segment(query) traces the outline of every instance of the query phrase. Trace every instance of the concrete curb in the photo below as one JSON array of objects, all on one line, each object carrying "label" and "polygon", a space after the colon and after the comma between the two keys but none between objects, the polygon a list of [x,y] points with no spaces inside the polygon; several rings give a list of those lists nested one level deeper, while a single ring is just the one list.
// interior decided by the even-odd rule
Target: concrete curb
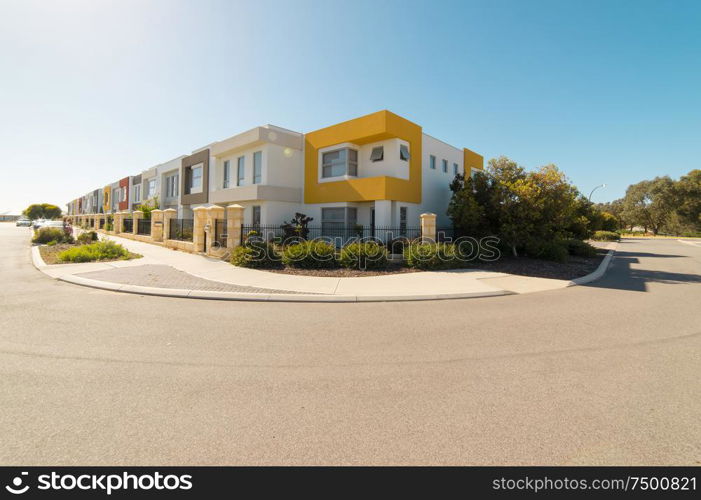
[{"label": "concrete curb", "polygon": [[458,299],[510,295],[515,293],[503,290],[488,292],[479,292],[401,296],[366,296],[344,295],[298,294],[275,294],[210,291],[166,288],[160,288],[121,284],[89,279],[70,275],[54,278],[60,281],[103,290],[144,295],[184,298],[214,300],[244,301],[283,302],[375,302],[439,300]]},{"label": "concrete curb", "polygon": [[585,276],[571,280],[568,286],[575,286],[590,283],[599,279],[604,276],[609,266],[615,252],[618,246],[617,242],[614,247],[615,248],[610,249],[598,267],[595,271]]},{"label": "concrete curb", "polygon": [[[122,284],[90,279],[71,275],[61,276],[52,279],[87,287],[109,291],[154,296],[211,300],[275,302],[314,302],[319,303],[334,302],[338,303],[361,302],[398,302],[461,299],[513,295],[518,293],[506,290],[483,292],[449,293],[445,294],[368,296],[308,294],[264,294],[181,289],[161,288]],[[617,246],[609,251],[598,268],[592,273],[569,282],[567,287],[580,285],[592,282],[601,278],[608,268]],[[41,257],[38,246],[32,246],[32,257],[33,265],[40,271],[49,276],[45,271],[48,266]]]}]

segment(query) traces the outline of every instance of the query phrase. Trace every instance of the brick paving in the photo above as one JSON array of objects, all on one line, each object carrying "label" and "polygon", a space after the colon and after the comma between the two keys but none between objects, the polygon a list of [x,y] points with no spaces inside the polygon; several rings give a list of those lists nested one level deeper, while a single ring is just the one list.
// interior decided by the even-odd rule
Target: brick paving
[{"label": "brick paving", "polygon": [[77,276],[107,282],[140,286],[192,290],[267,294],[271,293],[282,294],[295,294],[304,292],[269,289],[224,283],[200,278],[166,265],[142,265],[117,268],[107,270],[88,272],[75,275]]}]

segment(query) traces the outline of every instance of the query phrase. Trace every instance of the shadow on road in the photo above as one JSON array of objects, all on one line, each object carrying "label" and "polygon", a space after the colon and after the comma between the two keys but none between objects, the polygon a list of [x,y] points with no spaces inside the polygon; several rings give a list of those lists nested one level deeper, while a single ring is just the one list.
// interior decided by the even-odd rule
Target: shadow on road
[{"label": "shadow on road", "polygon": [[685,257],[681,255],[667,255],[631,252],[617,252],[611,268],[604,278],[587,286],[602,288],[606,288],[633,291],[648,292],[647,283],[678,284],[701,283],[701,275],[692,273],[682,273],[636,268],[631,265],[640,263],[639,257]]}]

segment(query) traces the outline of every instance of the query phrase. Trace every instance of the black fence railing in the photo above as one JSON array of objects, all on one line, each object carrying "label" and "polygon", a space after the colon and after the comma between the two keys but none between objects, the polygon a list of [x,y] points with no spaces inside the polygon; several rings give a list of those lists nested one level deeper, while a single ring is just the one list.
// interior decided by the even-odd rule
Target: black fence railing
[{"label": "black fence railing", "polygon": [[89,224],[90,228],[94,228],[95,224],[95,220],[94,218],[90,218],[89,220]]},{"label": "black fence railing", "polygon": [[194,219],[171,219],[170,222],[168,238],[174,240],[189,241],[193,240]]},{"label": "black fence railing", "polygon": [[215,234],[214,238],[217,243],[220,247],[227,248],[227,236],[228,238],[227,229],[227,219],[215,219]]},{"label": "black fence railing", "polygon": [[133,233],[133,219],[131,218],[126,218],[124,219],[123,220],[123,232],[128,233]]},{"label": "black fence railing", "polygon": [[241,229],[241,237],[243,242],[253,231],[256,237],[269,241],[275,241],[282,243],[293,241],[297,239],[305,240],[322,239],[332,242],[337,246],[341,246],[356,240],[375,241],[385,244],[389,244],[399,240],[405,242],[416,240],[421,237],[421,227],[393,227],[356,225],[348,226],[344,224],[329,223],[318,226],[310,226],[304,229],[295,230],[285,229],[279,225],[243,225]]},{"label": "black fence railing", "polygon": [[138,221],[137,234],[142,235],[150,235],[151,233],[151,220],[149,219],[139,219]]},{"label": "black fence railing", "polygon": [[105,223],[105,218],[100,218],[99,221],[99,229],[104,229]]},{"label": "black fence railing", "polygon": [[456,233],[453,227],[442,227],[436,229],[436,242],[446,242],[455,241]]}]

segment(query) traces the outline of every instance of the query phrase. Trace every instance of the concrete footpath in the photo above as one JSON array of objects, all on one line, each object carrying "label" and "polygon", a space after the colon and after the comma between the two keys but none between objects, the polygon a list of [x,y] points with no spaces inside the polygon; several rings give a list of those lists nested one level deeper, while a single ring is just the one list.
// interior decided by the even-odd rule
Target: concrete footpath
[{"label": "concrete footpath", "polygon": [[446,271],[405,273],[377,276],[345,278],[300,276],[236,267],[219,259],[172,250],[161,246],[109,235],[99,235],[121,244],[130,251],[144,256],[140,259],[100,263],[46,265],[41,258],[38,247],[31,248],[35,267],[52,278],[80,285],[115,291],[152,295],[226,300],[341,302],[428,300],[496,296],[527,293],[557,289],[591,282],[603,276],[613,256],[616,244],[607,245],[609,252],[595,272],[572,281],[529,277],[467,269]]}]

